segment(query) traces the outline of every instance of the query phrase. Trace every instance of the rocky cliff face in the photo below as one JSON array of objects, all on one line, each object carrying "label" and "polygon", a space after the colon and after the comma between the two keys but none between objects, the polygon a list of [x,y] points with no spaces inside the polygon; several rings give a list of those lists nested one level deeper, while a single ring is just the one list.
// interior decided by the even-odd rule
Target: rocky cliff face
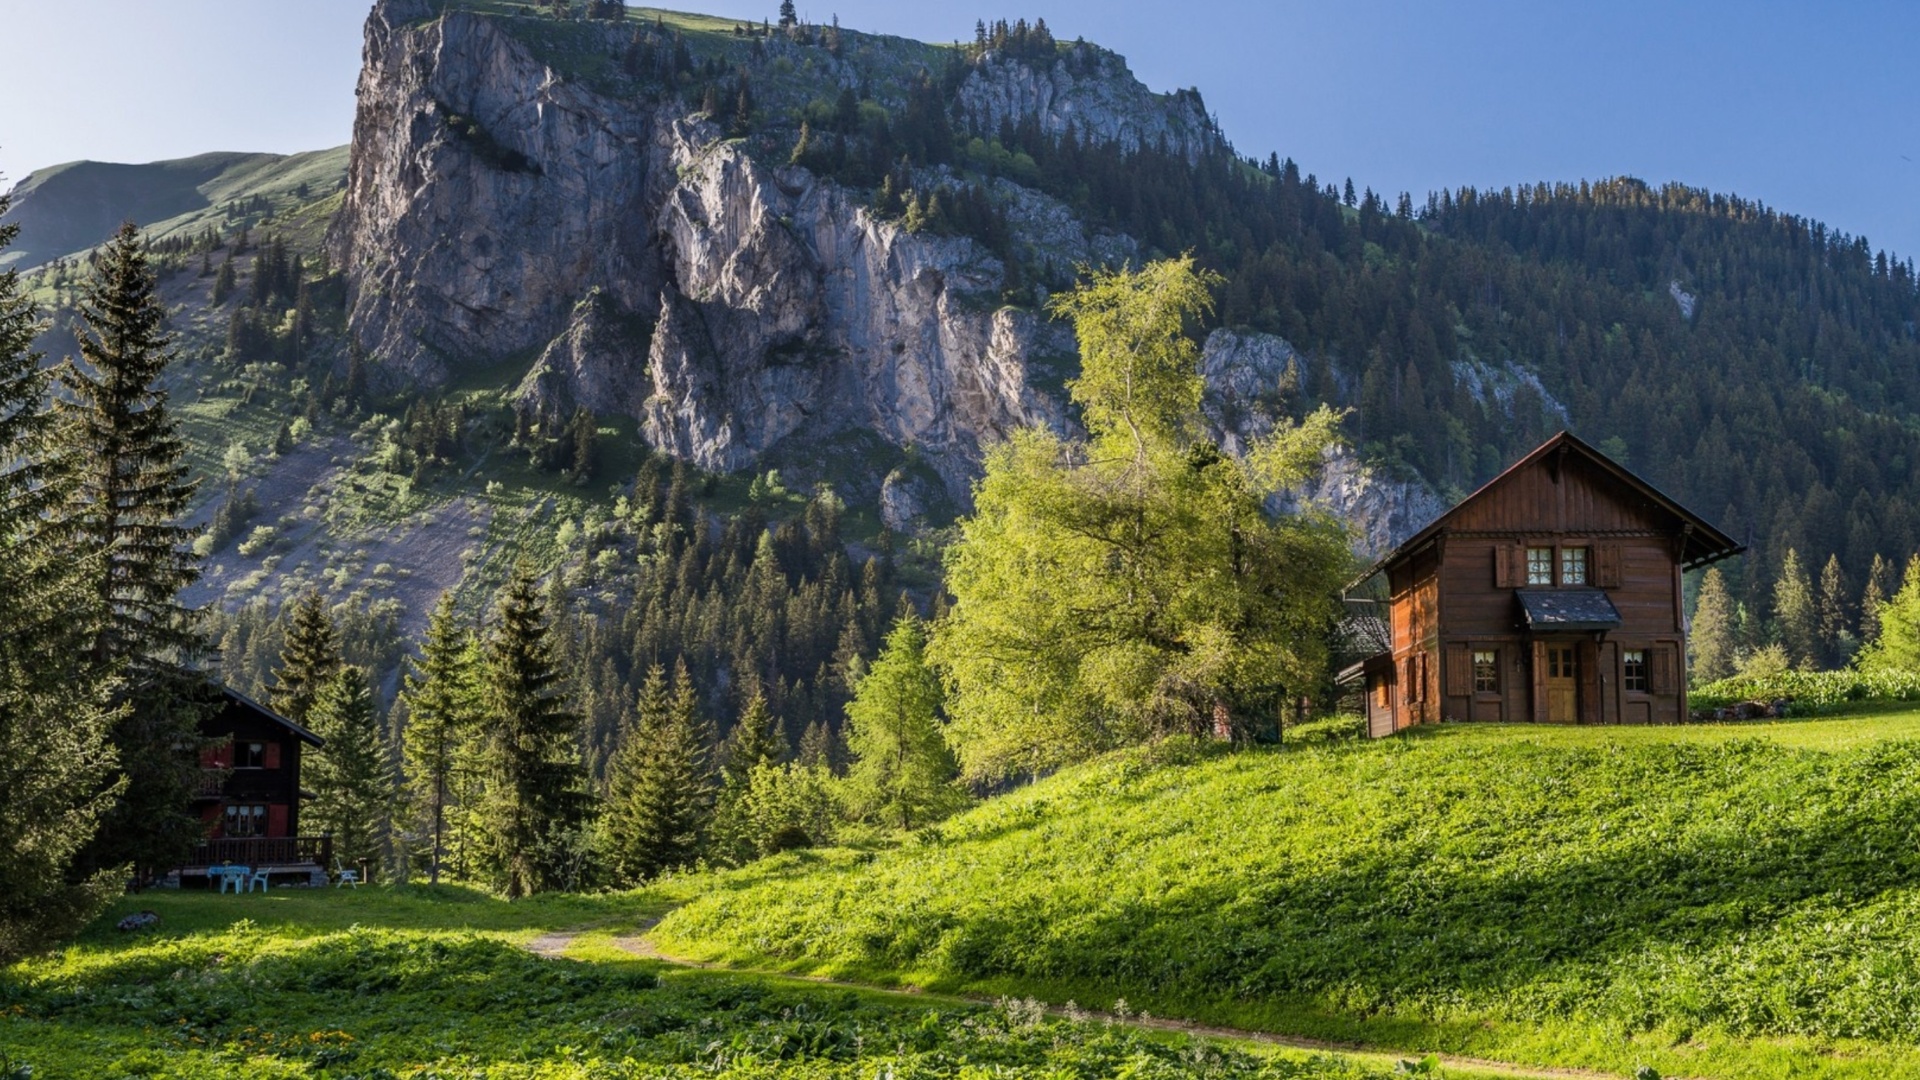
[{"label": "rocky cliff face", "polygon": [[416,2],[388,0],[370,17],[350,182],[331,241],[352,285],[351,332],[377,362],[430,384],[461,367],[521,350],[544,350],[521,389],[522,404],[550,418],[579,406],[640,419],[649,442],[706,469],[740,470],[789,435],[867,427],[898,446],[922,446],[953,490],[962,492],[981,440],[1025,424],[1060,422],[1060,408],[1025,382],[1028,355],[1073,351],[1062,330],[1025,311],[998,307],[1004,268],[969,239],[915,234],[873,217],[857,198],[799,168],[767,169],[709,123],[669,107],[640,110],[557,77],[490,19],[459,11],[433,18]]},{"label": "rocky cliff face", "polygon": [[1004,123],[1035,119],[1043,133],[1058,137],[1072,130],[1082,141],[1115,142],[1128,149],[1163,146],[1192,160],[1225,145],[1195,89],[1156,95],[1133,77],[1120,56],[1082,44],[1059,58],[1050,68],[1038,68],[1017,58],[989,51],[964,81],[959,92],[959,106],[976,131],[995,131]]}]

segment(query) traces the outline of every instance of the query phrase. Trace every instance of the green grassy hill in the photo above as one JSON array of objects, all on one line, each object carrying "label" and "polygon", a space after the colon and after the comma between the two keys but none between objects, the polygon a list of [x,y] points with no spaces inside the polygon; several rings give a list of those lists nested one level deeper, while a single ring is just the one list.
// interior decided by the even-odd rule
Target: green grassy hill
[{"label": "green grassy hill", "polygon": [[873,981],[1109,1005],[1117,996],[1156,1013],[1377,1045],[1630,1072],[1644,1062],[1672,1076],[1920,1075],[1920,853],[1913,842],[1920,801],[1920,713],[1835,721],[1737,727],[1547,731],[1533,728],[1451,728],[1387,742],[1185,757],[1122,753],[1005,795],[890,852],[802,854],[747,871],[667,918],[657,936],[669,952]]},{"label": "green grassy hill", "polygon": [[88,250],[101,242],[126,219],[134,220],[155,241],[227,223],[226,207],[260,198],[284,210],[336,190],[345,176],[348,148],[287,155],[256,153],[209,153],[188,158],[142,164],[79,161],[35,171],[14,189],[15,204],[7,219],[22,226],[19,242],[0,255],[0,265],[34,266]]}]

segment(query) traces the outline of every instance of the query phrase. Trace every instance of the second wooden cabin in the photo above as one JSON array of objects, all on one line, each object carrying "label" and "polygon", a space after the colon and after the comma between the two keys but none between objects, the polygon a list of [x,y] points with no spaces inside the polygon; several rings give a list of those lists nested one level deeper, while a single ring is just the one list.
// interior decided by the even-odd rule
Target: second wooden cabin
[{"label": "second wooden cabin", "polygon": [[1383,558],[1350,594],[1367,593],[1385,605],[1391,646],[1350,669],[1347,677],[1364,679],[1369,734],[1378,736],[1442,720],[1555,723],[1677,723],[1686,717],[1687,629],[1683,603],[1683,573],[1741,553],[1742,546],[1582,440],[1564,432],[1549,440]]}]

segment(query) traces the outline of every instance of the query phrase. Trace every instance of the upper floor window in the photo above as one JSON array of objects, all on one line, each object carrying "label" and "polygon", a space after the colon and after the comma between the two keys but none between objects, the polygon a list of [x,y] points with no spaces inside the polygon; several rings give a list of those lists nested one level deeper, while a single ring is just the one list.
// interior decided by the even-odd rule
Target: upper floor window
[{"label": "upper floor window", "polygon": [[1550,547],[1528,547],[1527,552],[1527,584],[1532,585],[1554,585],[1554,550]]},{"label": "upper floor window", "polygon": [[1483,650],[1474,652],[1472,668],[1475,693],[1497,693],[1499,689],[1499,675],[1497,659],[1497,651]]},{"label": "upper floor window", "polygon": [[266,767],[266,745],[260,742],[237,742],[234,746],[234,769],[257,769]]},{"label": "upper floor window", "polygon": [[223,825],[225,835],[229,837],[244,837],[264,835],[266,829],[267,807],[263,805],[253,804],[251,805],[230,805],[225,808]]},{"label": "upper floor window", "polygon": [[1649,688],[1646,655],[1645,650],[1626,650],[1622,652],[1623,670],[1623,688],[1628,692],[1647,693]]},{"label": "upper floor window", "polygon": [[1584,585],[1588,583],[1588,549],[1583,547],[1569,547],[1561,549],[1561,566],[1560,585]]}]

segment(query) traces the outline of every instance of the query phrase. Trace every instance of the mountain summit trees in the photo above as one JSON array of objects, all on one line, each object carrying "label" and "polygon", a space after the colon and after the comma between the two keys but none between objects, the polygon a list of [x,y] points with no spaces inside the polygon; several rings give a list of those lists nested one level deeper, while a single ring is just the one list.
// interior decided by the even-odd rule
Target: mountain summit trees
[{"label": "mountain summit trees", "polygon": [[1309,478],[1334,438],[1338,416],[1325,408],[1280,428],[1234,458],[1201,433],[1199,354],[1185,327],[1210,308],[1209,277],[1181,258],[1132,271],[1096,272],[1080,290],[1056,299],[1054,310],[1072,319],[1082,347],[1082,373],[1068,388],[1083,411],[1090,439],[1079,444],[1044,430],[1025,430],[989,452],[972,515],[946,558],[954,609],[935,629],[930,654],[950,684],[951,734],[967,776],[988,779],[1041,770],[1156,735],[1245,729],[1279,693],[1310,693],[1325,675],[1326,641],[1350,558],[1344,526],[1318,511],[1273,518],[1264,511],[1265,496]]}]

